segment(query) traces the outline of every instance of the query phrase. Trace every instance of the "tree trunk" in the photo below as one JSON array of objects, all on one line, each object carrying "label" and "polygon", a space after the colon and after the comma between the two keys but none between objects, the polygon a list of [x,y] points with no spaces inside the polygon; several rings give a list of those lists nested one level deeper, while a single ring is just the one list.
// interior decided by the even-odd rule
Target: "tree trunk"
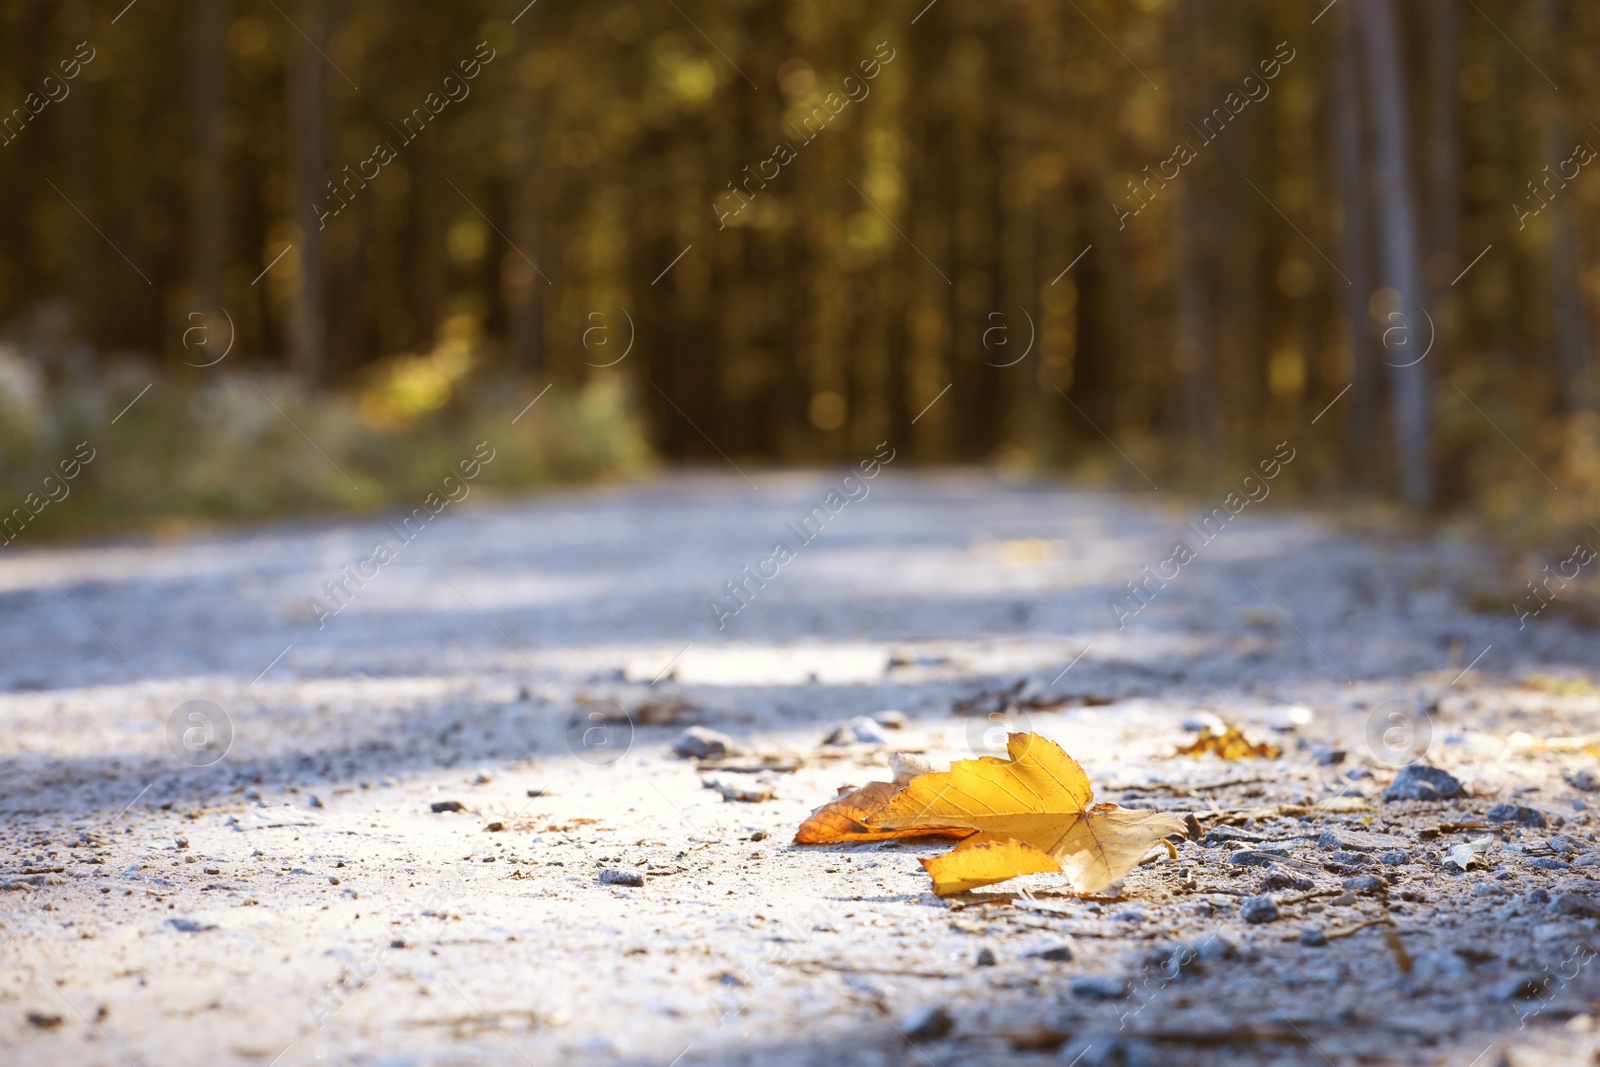
[{"label": "tree trunk", "polygon": [[[221,124],[228,52],[227,33],[232,0],[191,0],[191,19],[193,78],[193,116],[190,203],[190,289],[195,311],[207,318],[206,348],[222,352],[226,334],[219,314],[226,243],[227,208],[224,173],[225,163]],[[195,358],[207,362],[215,356],[208,353]]]},{"label": "tree trunk", "polygon": [[1422,291],[1419,224],[1412,194],[1412,166],[1409,155],[1407,99],[1401,68],[1398,25],[1393,0],[1361,0],[1353,4],[1369,86],[1374,149],[1372,173],[1377,191],[1378,246],[1382,281],[1399,295],[1399,309],[1386,325],[1382,357],[1389,369],[1396,450],[1402,496],[1414,508],[1430,506],[1433,493],[1430,451],[1431,389],[1427,364],[1421,354],[1434,339],[1418,299]]},{"label": "tree trunk", "polygon": [[[1188,454],[1189,463],[1202,464],[1217,454],[1220,445],[1216,389],[1216,334],[1212,323],[1213,293],[1205,249],[1213,246],[1203,194],[1197,185],[1205,179],[1195,168],[1175,190],[1176,204],[1170,215],[1173,230],[1174,358],[1181,384],[1183,421],[1188,439],[1195,446]],[[1203,54],[1204,13],[1198,0],[1180,0],[1173,13],[1182,92],[1187,99],[1209,99]],[[1190,470],[1190,474],[1208,474],[1203,468]]]},{"label": "tree trunk", "polygon": [[1457,0],[1432,0],[1427,18],[1432,51],[1429,115],[1429,168],[1428,269],[1435,292],[1443,296],[1458,268],[1455,264],[1458,219],[1461,211],[1460,104],[1459,82],[1462,51],[1461,11]]},{"label": "tree trunk", "polygon": [[1362,95],[1357,66],[1358,59],[1353,18],[1340,18],[1340,38],[1334,60],[1334,95],[1330,102],[1342,225],[1343,269],[1351,282],[1343,287],[1352,357],[1351,399],[1347,438],[1351,472],[1370,489],[1374,442],[1378,442],[1382,388],[1368,301],[1374,287],[1371,273],[1370,224],[1365,185],[1367,151],[1362,122]]},{"label": "tree trunk", "polygon": [[[292,195],[290,209],[299,268],[288,327],[291,366],[302,379],[312,383],[322,376],[324,365],[323,271],[321,233],[317,205],[322,201],[326,167],[325,140],[325,79],[329,0],[301,0],[296,21],[306,40],[297,41],[290,37],[286,67],[288,126],[288,153]],[[325,211],[334,205],[322,204]]]},{"label": "tree trunk", "polygon": [[[538,96],[526,83],[515,92],[517,146],[510,181],[510,235],[515,247],[507,249],[502,259],[502,291],[509,310],[509,368],[518,373],[539,373],[543,363],[543,332],[544,286],[552,283],[540,274],[539,244],[540,236],[540,177]],[[539,39],[542,13],[537,7],[527,12],[529,38]]]},{"label": "tree trunk", "polygon": [[[1537,182],[1551,198],[1547,211],[1549,287],[1553,330],[1552,340],[1562,384],[1562,401],[1567,410],[1586,410],[1592,406],[1588,369],[1586,310],[1581,289],[1582,261],[1572,193],[1562,188],[1569,183],[1558,172],[1559,162],[1572,158],[1575,142],[1560,99],[1548,99],[1542,141],[1546,162]],[[1559,70],[1559,36],[1563,29],[1560,13],[1554,0],[1541,0],[1536,12],[1543,39],[1548,42],[1548,70]]]}]

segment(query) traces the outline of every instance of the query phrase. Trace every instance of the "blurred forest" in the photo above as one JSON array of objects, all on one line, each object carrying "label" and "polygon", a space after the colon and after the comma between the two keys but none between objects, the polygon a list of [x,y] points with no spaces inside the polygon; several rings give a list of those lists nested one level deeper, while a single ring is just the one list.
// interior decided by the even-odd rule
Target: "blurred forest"
[{"label": "blurred forest", "polygon": [[[873,5],[830,0],[0,0],[0,449],[0,486],[21,493],[82,435],[104,437],[103,454],[145,457],[144,493],[231,433],[232,462],[189,473],[183,512],[252,513],[307,502],[376,506],[383,493],[348,490],[255,395],[296,398],[354,485],[426,485],[428,461],[470,453],[465,426],[524,440],[526,480],[639,469],[647,459],[805,463],[860,458],[887,439],[914,463],[987,462],[1014,476],[1065,469],[1144,489],[1229,486],[1285,439],[1298,451],[1285,485],[1306,496],[1391,500],[1524,533],[1584,529],[1600,508],[1600,430],[1590,353],[1600,243],[1599,6],[1574,0],[1235,0],[881,0]],[[244,503],[239,486],[289,452],[316,474]],[[165,442],[148,454],[103,426],[149,380],[161,383],[128,418]],[[513,427],[508,419],[552,382],[551,396]]]}]

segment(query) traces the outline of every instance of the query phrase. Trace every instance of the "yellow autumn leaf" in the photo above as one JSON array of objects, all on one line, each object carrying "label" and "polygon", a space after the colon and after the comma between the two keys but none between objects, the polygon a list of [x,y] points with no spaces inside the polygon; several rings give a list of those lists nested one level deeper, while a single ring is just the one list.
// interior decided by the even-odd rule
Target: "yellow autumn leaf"
[{"label": "yellow autumn leaf", "polygon": [[1220,729],[1208,728],[1192,743],[1177,750],[1177,754],[1195,757],[1211,754],[1226,760],[1236,760],[1250,758],[1277,758],[1281,753],[1277,747],[1265,742],[1254,742],[1236,725],[1229,724]]},{"label": "yellow autumn leaf", "polygon": [[945,896],[1028,874],[1062,871],[1062,867],[1053,857],[1033,846],[1013,839],[996,840],[974,837],[964,841],[949,853],[919,860],[934,882],[935,895]]},{"label": "yellow autumn leaf", "polygon": [[913,757],[896,753],[891,758],[891,768],[895,776],[891,782],[870,782],[859,788],[842,787],[836,797],[815,810],[798,828],[794,840],[795,844],[816,844],[938,837],[961,839],[972,835],[974,831],[968,828],[927,825],[897,829],[873,829],[866,821],[887,806],[913,779],[929,770],[927,765]]},{"label": "yellow autumn leaf", "polygon": [[960,883],[989,884],[1016,876],[1009,868],[1018,864],[1043,870],[1036,855],[1000,845],[1010,840],[1056,861],[1078,894],[1094,893],[1126,875],[1161,838],[1186,832],[1183,818],[1172,813],[1122,808],[1114,804],[1093,804],[1093,791],[1085,770],[1058,745],[1034,734],[1014,733],[1008,737],[1008,758],[990,757],[955,762],[949,771],[916,776],[882,811],[865,820],[874,830],[934,825],[969,827],[979,832],[942,858],[934,888],[941,895],[960,890],[940,888]]}]

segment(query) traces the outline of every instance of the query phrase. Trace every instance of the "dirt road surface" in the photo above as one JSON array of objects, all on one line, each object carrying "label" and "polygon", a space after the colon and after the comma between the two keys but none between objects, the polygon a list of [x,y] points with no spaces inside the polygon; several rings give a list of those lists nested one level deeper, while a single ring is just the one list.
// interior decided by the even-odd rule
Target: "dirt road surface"
[{"label": "dirt road surface", "polygon": [[[838,472],[707,474],[453,510],[404,532],[381,520],[86,547],[8,546],[0,560],[0,1036],[4,1063],[138,1065],[482,1064],[789,1065],[1412,1063],[1469,1066],[1595,1063],[1599,889],[1594,753],[1560,741],[1600,731],[1600,641],[1555,609],[1519,618],[1499,584],[1503,557],[1470,544],[1360,535],[1267,501],[1228,518],[1207,541],[1190,525],[1211,508],[963,473],[885,472],[856,490]],[[941,844],[790,845],[796,825],[840,786],[885,777],[891,749],[943,762],[991,752],[1009,729],[1030,729],[1060,742],[1088,768],[1101,799],[1195,814],[1202,835],[1136,869],[1115,892],[1080,901],[1048,874],[949,901],[934,897],[919,863]],[[1170,755],[1219,718],[1282,750],[1281,757],[1232,761]],[[1461,782],[1454,799],[1383,800],[1399,765],[1420,755]],[[673,751],[694,724],[730,737],[737,757],[703,762]],[[873,716],[850,744],[825,744],[836,724]],[[1181,538],[1194,558],[1169,564]]]}]

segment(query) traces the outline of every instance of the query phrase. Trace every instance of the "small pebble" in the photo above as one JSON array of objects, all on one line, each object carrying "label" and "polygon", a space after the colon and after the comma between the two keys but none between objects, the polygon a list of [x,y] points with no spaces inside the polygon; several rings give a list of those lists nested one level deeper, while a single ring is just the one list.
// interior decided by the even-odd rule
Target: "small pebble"
[{"label": "small pebble", "polygon": [[1492,995],[1499,1000],[1527,999],[1539,996],[1546,988],[1549,979],[1543,975],[1517,975],[1503,981],[1494,987]]},{"label": "small pebble", "polygon": [[1444,770],[1419,762],[1404,766],[1383,794],[1383,800],[1432,800],[1447,799],[1460,795],[1463,789],[1461,782]]},{"label": "small pebble", "polygon": [[900,1031],[908,1041],[935,1040],[943,1037],[951,1031],[954,1025],[954,1020],[947,1010],[939,1005],[915,1010],[901,1022]]},{"label": "small pebble", "polygon": [[1280,919],[1280,912],[1274,899],[1270,896],[1258,896],[1245,899],[1240,908],[1240,916],[1245,922],[1255,924],[1272,922]]},{"label": "small pebble", "polygon": [[1264,877],[1258,887],[1258,892],[1263,893],[1285,890],[1307,891],[1314,888],[1315,884],[1311,879],[1283,870],[1273,870]]},{"label": "small pebble", "polygon": [[1024,953],[1024,957],[1041,959],[1056,962],[1067,962],[1073,960],[1073,954],[1069,946],[1062,945],[1036,950]]},{"label": "small pebble", "polygon": [[1128,983],[1123,977],[1110,975],[1081,975],[1072,979],[1069,987],[1072,995],[1085,999],[1100,1000],[1120,999],[1128,995]]},{"label": "small pebble", "polygon": [[1535,809],[1522,806],[1502,803],[1491,806],[1485,814],[1486,821],[1497,823],[1510,823],[1527,827],[1542,828],[1547,825],[1544,815]]},{"label": "small pebble", "polygon": [[1549,870],[1562,870],[1569,869],[1570,864],[1555,857],[1541,857],[1530,857],[1527,861],[1529,865],[1537,868]]},{"label": "small pebble", "polygon": [[458,801],[450,800],[432,802],[430,806],[433,813],[438,813],[459,812],[463,810],[463,805]]},{"label": "small pebble", "polygon": [[1550,903],[1551,909],[1561,913],[1589,917],[1600,916],[1600,904],[1588,897],[1573,892],[1560,892]]},{"label": "small pebble", "polygon": [[1371,893],[1387,887],[1388,883],[1383,876],[1372,874],[1367,874],[1346,879],[1342,884],[1345,889],[1357,893]]},{"label": "small pebble", "polygon": [[643,875],[636,871],[621,870],[613,868],[604,868],[599,873],[599,881],[603,884],[631,887],[642,887],[645,881]]},{"label": "small pebble", "polygon": [[1590,770],[1584,769],[1575,772],[1566,778],[1568,784],[1583,792],[1600,792],[1600,777]]},{"label": "small pebble", "polygon": [[829,745],[870,744],[888,744],[888,739],[879,723],[867,716],[858,716],[835,726],[823,743]]},{"label": "small pebble", "polygon": [[1229,858],[1229,864],[1268,867],[1275,865],[1278,860],[1287,857],[1287,851],[1282,849],[1244,849],[1234,852]]},{"label": "small pebble", "polygon": [[1404,850],[1392,850],[1381,853],[1378,857],[1378,862],[1385,865],[1396,866],[1404,865],[1410,862],[1410,854]]},{"label": "small pebble", "polygon": [[1218,930],[1204,935],[1194,942],[1194,949],[1203,961],[1216,961],[1231,958],[1238,954],[1239,946],[1231,934]]},{"label": "small pebble", "polygon": [[680,757],[689,758],[705,758],[733,754],[736,750],[736,744],[730,736],[702,726],[691,726],[684,731],[675,742],[673,751]]},{"label": "small pebble", "polygon": [[758,803],[772,800],[775,796],[775,790],[771,782],[760,779],[750,781],[715,778],[702,779],[702,787],[718,792],[726,802]]},{"label": "small pebble", "polygon": [[996,954],[989,948],[985,947],[979,950],[976,955],[974,960],[975,966],[995,966],[997,962]]},{"label": "small pebble", "polygon": [[1298,939],[1301,944],[1312,947],[1319,947],[1327,944],[1327,936],[1321,928],[1307,925],[1301,929]]}]

